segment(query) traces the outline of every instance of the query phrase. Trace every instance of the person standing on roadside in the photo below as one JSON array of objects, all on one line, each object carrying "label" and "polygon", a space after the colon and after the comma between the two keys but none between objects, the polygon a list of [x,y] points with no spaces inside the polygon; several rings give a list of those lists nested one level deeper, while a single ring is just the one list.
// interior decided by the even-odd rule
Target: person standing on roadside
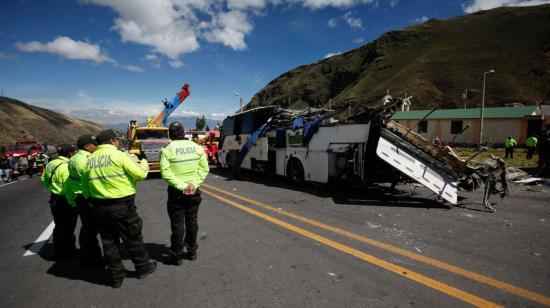
[{"label": "person standing on roadside", "polygon": [[0,158],[0,174],[2,182],[6,183],[11,181],[10,173],[10,166],[8,158],[4,155],[3,154]]},{"label": "person standing on roadside", "polygon": [[39,152],[36,156],[36,166],[37,170],[36,171],[38,175],[41,175],[43,172],[43,170],[45,162],[45,158],[42,152]]},{"label": "person standing on roadside", "polygon": [[59,157],[46,165],[45,171],[41,177],[41,182],[51,193],[49,202],[55,225],[53,233],[53,241],[56,258],[61,259],[65,259],[70,258],[76,255],[75,237],[74,232],[78,217],[76,212],[70,204],[73,202],[72,195],[68,190],[67,185],[67,181],[69,176],[68,167],[69,158],[73,156],[76,150],[74,146],[69,144],[60,144],[57,149]]},{"label": "person standing on roadside", "polygon": [[[171,243],[170,252],[164,263],[171,265],[181,265],[184,257],[190,260],[196,260],[198,224],[198,209],[202,200],[199,188],[208,174],[209,170],[208,161],[205,152],[201,146],[191,141],[185,139],[184,129],[181,123],[174,122],[169,125],[169,136],[173,141],[160,151],[160,161],[161,175],[168,184],[168,196],[167,209],[171,224]],[[185,245],[187,253],[182,252]]]},{"label": "person standing on roadside", "polygon": [[28,178],[32,178],[35,170],[35,161],[36,163],[35,157],[30,150],[29,150],[27,154],[27,158],[28,164],[27,175],[30,177]]},{"label": "person standing on roadside", "polygon": [[508,158],[513,159],[513,155],[514,149],[517,145],[517,141],[513,138],[510,136],[509,135],[507,139],[505,142],[505,158],[506,160]]},{"label": "person standing on roadside", "polygon": [[105,266],[101,249],[97,237],[99,231],[97,225],[92,218],[92,209],[88,201],[88,196],[83,194],[82,186],[88,184],[82,182],[82,175],[85,171],[86,167],[87,159],[96,149],[96,137],[92,135],[83,135],[77,139],[78,152],[69,159],[68,166],[69,177],[68,184],[69,190],[74,196],[74,201],[82,224],[79,236],[79,243],[81,251],[81,262],[83,266],[90,268],[102,268]]},{"label": "person standing on roadside", "polygon": [[28,165],[28,160],[26,155],[22,155],[19,157],[18,164],[20,172],[20,175],[27,174],[28,171],[27,170],[29,166]]},{"label": "person standing on roadside", "polygon": [[152,261],[144,247],[142,232],[142,221],[136,210],[134,202],[136,191],[136,181],[146,179],[149,170],[148,161],[142,157],[139,163],[133,160],[128,154],[118,150],[119,142],[119,135],[112,129],[101,131],[97,138],[98,145],[96,151],[88,157],[85,171],[82,176],[82,183],[87,183],[83,188],[83,193],[90,196],[89,200],[92,205],[92,218],[98,225],[103,245],[103,250],[107,267],[111,274],[110,286],[114,288],[121,288],[125,275],[125,269],[121,259],[119,243],[119,238],[122,240],[135,266],[138,278],[142,279],[154,272],[157,266],[156,262]]},{"label": "person standing on roadside", "polygon": [[532,159],[534,153],[536,152],[538,140],[536,136],[537,135],[533,135],[526,139],[525,144],[527,148],[527,152],[526,159],[530,160],[531,159]]},{"label": "person standing on roadside", "polygon": [[17,180],[17,178],[19,174],[18,167],[18,159],[12,155],[10,155],[9,158],[9,162],[11,178],[13,180]]}]

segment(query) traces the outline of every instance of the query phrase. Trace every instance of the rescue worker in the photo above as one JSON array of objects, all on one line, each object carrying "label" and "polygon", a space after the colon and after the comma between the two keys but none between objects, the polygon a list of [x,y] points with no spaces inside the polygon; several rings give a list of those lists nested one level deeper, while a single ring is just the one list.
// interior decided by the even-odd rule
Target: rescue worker
[{"label": "rescue worker", "polygon": [[505,159],[509,158],[513,159],[513,155],[514,149],[517,145],[517,141],[513,138],[510,136],[509,135],[507,139],[505,142]]},{"label": "rescue worker", "polygon": [[38,175],[41,175],[43,172],[45,161],[45,157],[43,153],[41,152],[39,152],[36,157],[36,161],[37,171]]},{"label": "rescue worker", "polygon": [[47,164],[44,172],[41,176],[41,182],[51,193],[49,202],[55,225],[53,236],[54,250],[57,259],[66,259],[76,255],[75,237],[74,232],[77,221],[77,212],[69,204],[73,202],[72,195],[68,190],[67,181],[69,176],[68,167],[69,158],[73,156],[75,152],[75,146],[68,144],[62,144],[57,147],[59,157]]},{"label": "rescue worker", "polygon": [[144,278],[156,270],[157,264],[151,261],[149,255],[144,247],[142,232],[142,221],[136,210],[134,199],[136,191],[136,181],[146,179],[149,169],[147,160],[142,158],[138,164],[128,154],[118,150],[119,142],[119,135],[112,129],[101,131],[97,138],[98,145],[96,151],[88,157],[86,167],[82,177],[82,183],[89,183],[83,187],[83,193],[90,196],[89,200],[92,205],[92,215],[99,228],[107,267],[111,274],[111,280],[109,284],[114,288],[120,288],[125,277],[125,269],[121,259],[119,243],[120,238],[127,250],[135,267],[139,279]]},{"label": "rescue worker", "polygon": [[[201,146],[191,141],[185,139],[185,132],[181,123],[174,122],[169,125],[169,136],[173,141],[160,151],[160,165],[162,177],[169,185],[167,190],[168,194],[167,209],[171,224],[171,245],[169,254],[165,260],[165,264],[176,265],[181,265],[184,257],[190,260],[196,260],[198,224],[198,209],[202,200],[199,188],[205,179],[209,171],[208,161],[205,152]],[[186,253],[182,250],[185,245]]]},{"label": "rescue worker", "polygon": [[537,135],[533,135],[526,139],[525,144],[527,148],[527,152],[526,159],[530,160],[536,151],[538,140],[536,136]]},{"label": "rescue worker", "polygon": [[78,151],[74,156],[69,159],[68,168],[69,175],[68,186],[69,190],[74,196],[75,205],[80,216],[81,226],[79,237],[79,243],[81,251],[81,262],[83,266],[90,268],[102,268],[105,266],[100,246],[97,237],[99,231],[97,226],[92,219],[92,209],[88,201],[88,197],[83,194],[82,186],[87,184],[82,182],[82,175],[86,168],[87,159],[96,149],[96,137],[92,135],[83,135],[78,138],[77,143]]}]

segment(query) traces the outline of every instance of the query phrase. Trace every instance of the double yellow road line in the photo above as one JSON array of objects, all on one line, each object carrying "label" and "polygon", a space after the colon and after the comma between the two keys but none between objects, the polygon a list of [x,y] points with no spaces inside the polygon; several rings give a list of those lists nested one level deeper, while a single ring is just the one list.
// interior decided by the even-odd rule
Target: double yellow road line
[{"label": "double yellow road line", "polygon": [[256,206],[332,232],[409,258],[459,275],[545,305],[550,307],[550,297],[545,296],[471,271],[456,266],[439,260],[408,251],[392,245],[378,241],[332,226],[314,220],[309,218],[273,207],[261,202],[206,184],[202,184],[201,191],[212,197],[246,212],[306,237],[353,256],[399,275],[417,282],[478,307],[500,307],[499,305],[467,292],[461,290],[444,283],[425,276],[337,242],[265,214],[234,201],[207,190],[215,191]]}]

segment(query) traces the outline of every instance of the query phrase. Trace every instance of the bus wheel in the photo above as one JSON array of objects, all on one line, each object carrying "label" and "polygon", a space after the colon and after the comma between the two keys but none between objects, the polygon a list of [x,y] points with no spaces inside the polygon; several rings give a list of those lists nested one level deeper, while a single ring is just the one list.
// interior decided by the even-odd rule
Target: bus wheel
[{"label": "bus wheel", "polygon": [[288,176],[293,184],[303,184],[304,182],[304,170],[300,161],[296,159],[291,159],[288,164]]}]

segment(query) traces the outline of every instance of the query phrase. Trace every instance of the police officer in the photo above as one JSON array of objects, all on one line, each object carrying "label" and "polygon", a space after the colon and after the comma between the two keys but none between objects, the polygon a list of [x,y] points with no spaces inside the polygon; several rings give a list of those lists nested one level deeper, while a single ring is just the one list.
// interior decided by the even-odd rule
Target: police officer
[{"label": "police officer", "polygon": [[527,148],[527,152],[526,159],[532,159],[533,155],[536,151],[538,140],[536,136],[536,135],[533,134],[533,135],[527,138],[525,142],[525,144]]},{"label": "police officer", "polygon": [[[191,141],[185,139],[184,129],[181,123],[174,122],[169,125],[169,135],[173,141],[160,151],[160,161],[161,175],[168,184],[168,197],[167,208],[172,230],[170,253],[165,260],[165,264],[181,265],[184,257],[190,260],[196,260],[198,223],[197,219],[199,206],[202,200],[199,187],[205,179],[209,171],[208,161],[205,152],[201,146]],[[187,250],[187,255],[183,253],[184,244]]]},{"label": "police officer", "polygon": [[74,196],[75,204],[78,210],[82,224],[79,236],[79,241],[81,252],[81,261],[84,266],[90,268],[103,268],[105,264],[103,258],[102,253],[97,237],[99,231],[97,226],[92,219],[92,209],[87,199],[89,196],[83,194],[82,186],[87,183],[82,183],[82,175],[86,168],[87,159],[96,149],[96,137],[92,135],[83,135],[77,139],[78,152],[69,159],[68,168],[69,175],[68,186],[70,191]]},{"label": "police officer", "polygon": [[45,158],[42,152],[39,152],[36,156],[36,160],[37,172],[40,176],[43,172],[43,170],[45,162]]},{"label": "police officer", "polygon": [[142,158],[138,164],[128,154],[118,150],[119,142],[119,135],[112,129],[102,131],[97,137],[98,146],[95,152],[88,157],[86,168],[83,174],[83,182],[88,184],[84,189],[86,195],[90,196],[89,200],[92,205],[93,219],[98,223],[106,263],[111,275],[110,285],[114,288],[119,288],[122,284],[125,277],[125,269],[122,263],[119,247],[119,238],[121,238],[135,266],[138,278],[142,279],[155,271],[157,264],[151,261],[149,255],[144,247],[142,233],[142,221],[136,210],[134,199],[136,191],[136,181],[146,179],[149,168],[146,159]]},{"label": "police officer", "polygon": [[517,145],[517,141],[513,138],[510,136],[509,135],[507,139],[505,142],[505,159],[509,158],[513,159],[513,155],[514,149]]},{"label": "police officer", "polygon": [[69,158],[73,156],[76,150],[74,146],[69,144],[62,144],[57,147],[58,157],[47,164],[44,172],[41,176],[41,182],[51,193],[49,202],[55,225],[53,236],[54,250],[57,259],[66,259],[75,256],[76,252],[74,231],[76,226],[78,216],[76,210],[69,204],[74,202],[67,185],[67,180],[69,176],[68,167]]}]

